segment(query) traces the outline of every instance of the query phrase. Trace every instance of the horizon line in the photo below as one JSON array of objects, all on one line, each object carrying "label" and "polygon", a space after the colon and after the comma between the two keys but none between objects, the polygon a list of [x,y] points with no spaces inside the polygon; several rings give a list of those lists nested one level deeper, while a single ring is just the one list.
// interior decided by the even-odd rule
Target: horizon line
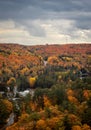
[{"label": "horizon line", "polygon": [[75,42],[75,43],[73,42],[69,43],[71,42],[67,43],[47,43],[39,44],[35,44],[29,43],[31,44],[27,43],[29,44],[25,43],[27,44],[19,43],[15,43],[17,42],[11,43],[7,43],[9,42],[5,43],[7,42],[3,43],[0,43],[0,44],[13,45],[17,45],[30,46],[36,46],[49,45],[65,45],[78,44],[91,44],[91,42],[85,42],[87,43],[83,42]]}]

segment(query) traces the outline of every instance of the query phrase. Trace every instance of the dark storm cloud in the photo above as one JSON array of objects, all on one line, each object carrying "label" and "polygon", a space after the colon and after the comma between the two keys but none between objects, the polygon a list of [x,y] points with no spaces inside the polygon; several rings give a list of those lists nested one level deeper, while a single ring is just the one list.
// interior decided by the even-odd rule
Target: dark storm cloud
[{"label": "dark storm cloud", "polygon": [[[81,0],[83,1],[75,0],[0,0],[0,18],[3,19],[12,18],[10,19],[15,18],[22,18],[24,17],[29,18],[29,14],[30,14],[30,18],[36,18],[39,16],[41,18],[43,17],[43,13],[45,16],[47,13],[51,13],[52,11],[55,12],[64,12],[66,11],[70,13],[70,11],[87,11],[85,12],[91,11],[91,4],[90,0]],[[30,10],[27,10],[28,7],[30,7]],[[76,15],[75,13],[74,15]],[[48,16],[47,18],[49,18]],[[34,14],[34,17],[33,16]]]},{"label": "dark storm cloud", "polygon": [[[47,20],[64,19],[73,20],[75,21],[74,26],[81,29],[91,29],[91,0],[0,0],[0,20],[12,20],[16,23],[16,27],[17,26],[22,24],[24,27],[24,29],[29,31],[30,34],[32,31],[32,35],[37,36],[45,36],[46,34],[44,29],[39,25],[35,23],[33,23],[33,20],[37,20],[38,19],[43,20]],[[29,22],[26,22],[30,20],[30,24]]]},{"label": "dark storm cloud", "polygon": [[91,13],[84,13],[86,14],[81,14],[77,17],[76,22],[75,26],[76,24],[76,28],[77,27],[81,29],[83,29],[87,30],[91,29]]}]

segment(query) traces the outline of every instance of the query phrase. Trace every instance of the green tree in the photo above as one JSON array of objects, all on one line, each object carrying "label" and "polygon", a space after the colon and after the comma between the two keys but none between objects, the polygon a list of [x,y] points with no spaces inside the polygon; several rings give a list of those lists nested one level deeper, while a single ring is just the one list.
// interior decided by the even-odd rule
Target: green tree
[{"label": "green tree", "polygon": [[55,100],[57,101],[55,103],[58,105],[62,104],[64,100],[66,100],[67,97],[66,96],[65,87],[58,84],[56,85],[54,85],[51,90],[53,95],[53,97],[50,97]]},{"label": "green tree", "polygon": [[16,83],[18,87],[18,90],[23,91],[27,89],[27,88],[31,88],[30,87],[27,77],[25,76],[20,75],[20,76],[21,77],[17,78]]}]

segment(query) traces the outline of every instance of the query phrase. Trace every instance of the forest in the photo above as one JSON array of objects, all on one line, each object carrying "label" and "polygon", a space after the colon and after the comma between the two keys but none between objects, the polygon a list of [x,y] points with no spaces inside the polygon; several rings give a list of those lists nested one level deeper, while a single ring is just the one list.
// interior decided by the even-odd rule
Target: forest
[{"label": "forest", "polygon": [[6,44],[2,43],[0,46],[0,130],[7,130],[91,130],[91,44],[65,44],[59,45],[55,44],[51,45],[45,44],[47,45],[42,45],[28,46],[16,44]]}]

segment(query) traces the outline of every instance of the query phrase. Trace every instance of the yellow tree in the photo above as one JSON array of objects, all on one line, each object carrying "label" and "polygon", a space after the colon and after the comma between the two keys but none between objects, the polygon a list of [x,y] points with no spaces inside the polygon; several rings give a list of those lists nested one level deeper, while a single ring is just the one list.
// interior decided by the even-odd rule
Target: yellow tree
[{"label": "yellow tree", "polygon": [[39,130],[46,130],[47,125],[46,124],[45,120],[41,119],[37,121],[36,125],[36,129]]},{"label": "yellow tree", "polygon": [[51,103],[47,96],[42,97],[44,98],[44,106],[46,107],[50,107],[51,105]]},{"label": "yellow tree", "polygon": [[[55,129],[59,129],[58,126],[60,119],[59,117],[54,117],[47,119],[46,123],[47,121],[47,126],[52,129],[57,130]],[[63,123],[64,122],[60,122],[60,124],[63,125]],[[62,123],[62,124],[61,124],[61,123]]]},{"label": "yellow tree", "polygon": [[[71,127],[72,126],[78,126],[79,125],[80,126],[81,125],[81,121],[80,121],[79,117],[73,114],[68,114],[68,121]],[[73,128],[73,130],[74,130],[74,129]],[[78,130],[79,130],[79,129],[78,128]]]},{"label": "yellow tree", "polygon": [[77,99],[78,98],[76,98],[72,96],[68,96],[68,100],[72,103],[75,103],[73,104],[78,105],[79,103]]},{"label": "yellow tree", "polygon": [[7,80],[7,85],[12,85],[16,83],[16,79],[14,77],[10,77],[8,81]]},{"label": "yellow tree", "polygon": [[28,67],[24,67],[26,68],[24,68],[19,72],[23,75],[28,75],[30,71]]},{"label": "yellow tree", "polygon": [[37,107],[37,103],[32,101],[30,103],[30,107],[32,111],[36,111]]},{"label": "yellow tree", "polygon": [[59,61],[58,57],[54,56],[50,56],[48,59],[48,63],[53,65],[57,65],[59,62]]},{"label": "yellow tree", "polygon": [[31,88],[33,88],[35,84],[36,80],[36,77],[29,77],[29,83]]},{"label": "yellow tree", "polygon": [[72,126],[72,130],[82,130],[81,127],[82,126],[76,125],[74,126]]},{"label": "yellow tree", "polygon": [[82,127],[82,130],[91,130],[90,126],[86,124],[85,123]]},{"label": "yellow tree", "polygon": [[68,97],[69,96],[73,96],[74,95],[74,91],[72,89],[68,89],[67,92]]},{"label": "yellow tree", "polygon": [[6,99],[4,99],[3,102],[5,105],[8,113],[9,113],[13,110],[13,106],[11,102]]},{"label": "yellow tree", "polygon": [[84,95],[85,99],[89,99],[89,91],[88,90],[84,90],[83,93],[83,97]]},{"label": "yellow tree", "polygon": [[16,79],[13,77],[11,77],[7,82],[7,84],[10,88],[10,89],[12,92],[16,83]]}]

